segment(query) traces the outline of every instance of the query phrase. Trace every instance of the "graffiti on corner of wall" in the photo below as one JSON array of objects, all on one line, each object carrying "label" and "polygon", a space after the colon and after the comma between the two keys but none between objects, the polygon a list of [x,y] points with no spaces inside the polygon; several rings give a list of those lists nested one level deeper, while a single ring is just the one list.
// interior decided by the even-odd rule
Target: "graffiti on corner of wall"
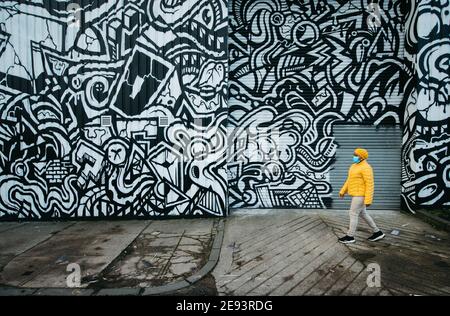
[{"label": "graffiti on corner of wall", "polygon": [[30,219],[96,217],[223,216],[227,211],[225,199],[227,187],[226,171],[227,55],[227,2],[223,0],[179,0],[75,1],[43,0],[39,1],[1,1],[0,9],[0,218],[19,218]]},{"label": "graffiti on corner of wall", "polygon": [[440,1],[425,0],[423,1],[411,1],[406,20],[407,32],[405,38],[405,62],[408,79],[405,85],[404,141],[402,155],[403,164],[402,177],[402,195],[405,206],[411,210],[417,207],[435,206],[450,207],[450,56],[450,0]]},{"label": "graffiti on corner of wall", "polygon": [[320,208],[331,206],[333,194],[330,184],[330,171],[338,145],[334,139],[332,129],[334,124],[397,125],[403,120],[401,104],[403,94],[401,80],[404,71],[403,50],[404,23],[402,1],[379,1],[375,4],[364,1],[351,1],[230,0],[230,26],[229,49],[230,60],[229,87],[229,111],[230,149],[228,173],[230,207],[275,207]]}]

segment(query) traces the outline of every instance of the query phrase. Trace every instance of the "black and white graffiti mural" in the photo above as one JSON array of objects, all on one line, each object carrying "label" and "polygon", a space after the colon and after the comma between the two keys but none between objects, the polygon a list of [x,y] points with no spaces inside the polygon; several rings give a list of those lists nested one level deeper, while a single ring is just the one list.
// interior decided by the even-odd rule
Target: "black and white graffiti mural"
[{"label": "black and white graffiti mural", "polygon": [[222,216],[227,214],[226,196],[227,186],[226,158],[227,80],[228,75],[227,52],[228,12],[226,0],[77,0],[67,1],[59,0],[9,1],[0,1],[0,219],[38,219],[96,217]]},{"label": "black and white graffiti mural", "polygon": [[228,175],[230,207],[276,207],[317,208],[330,207],[333,194],[330,184],[329,173],[337,148],[333,133],[333,124],[400,125],[403,118],[403,110],[401,106],[403,95],[402,85],[404,41],[404,8],[400,0],[381,0],[376,3],[351,0],[322,0],[318,1],[300,0],[230,0],[230,26],[229,49],[230,59],[229,88],[229,130],[231,134]]},{"label": "black and white graffiti mural", "polygon": [[404,140],[403,149],[402,195],[405,208],[412,210],[417,207],[450,207],[450,201],[450,33],[450,0],[434,1],[430,0],[408,1],[409,8],[406,21],[407,31],[405,38],[405,54],[407,77],[405,92]]},{"label": "black and white graffiti mural", "polygon": [[373,2],[364,0],[50,0],[0,1],[0,219],[33,219],[107,217],[220,216],[227,215],[228,207],[274,207],[319,208],[330,207],[334,193],[330,185],[330,172],[338,146],[333,135],[335,124],[400,125],[404,126],[402,160],[402,198],[404,208],[450,205],[450,35],[450,0],[381,0]]}]

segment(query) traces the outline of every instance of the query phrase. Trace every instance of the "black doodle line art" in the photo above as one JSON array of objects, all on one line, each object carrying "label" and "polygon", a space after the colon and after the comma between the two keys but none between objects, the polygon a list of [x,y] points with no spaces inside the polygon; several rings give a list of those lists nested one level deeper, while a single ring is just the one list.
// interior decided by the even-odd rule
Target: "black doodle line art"
[{"label": "black doodle line art", "polygon": [[0,4],[0,219],[24,219],[133,217],[222,216],[227,214],[226,192],[227,188],[226,163],[227,65],[227,25],[228,9],[226,0],[179,0],[75,1],[44,0],[40,1],[5,1]]}]

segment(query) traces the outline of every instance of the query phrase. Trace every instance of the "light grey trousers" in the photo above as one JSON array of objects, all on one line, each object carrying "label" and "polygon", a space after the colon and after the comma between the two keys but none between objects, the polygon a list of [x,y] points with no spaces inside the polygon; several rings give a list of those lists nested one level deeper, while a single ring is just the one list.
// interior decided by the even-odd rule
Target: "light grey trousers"
[{"label": "light grey trousers", "polygon": [[364,219],[369,226],[373,229],[374,233],[380,231],[371,216],[367,213],[365,204],[364,203],[364,196],[354,196],[352,198],[350,210],[349,209],[350,221],[349,229],[346,235],[353,237],[355,234],[358,224],[359,215]]}]

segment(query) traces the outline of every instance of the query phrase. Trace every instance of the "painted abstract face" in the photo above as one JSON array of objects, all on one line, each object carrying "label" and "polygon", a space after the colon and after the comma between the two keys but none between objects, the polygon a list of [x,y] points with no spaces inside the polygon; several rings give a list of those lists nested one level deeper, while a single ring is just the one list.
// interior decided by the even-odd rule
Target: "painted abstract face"
[{"label": "painted abstract face", "polygon": [[148,15],[154,22],[153,27],[162,35],[157,37],[158,45],[163,49],[167,49],[167,55],[176,68],[184,89],[183,106],[191,111],[194,115],[211,116],[225,104],[227,91],[226,79],[227,65],[224,61],[227,55],[227,45],[224,39],[227,34],[227,17],[224,13],[227,9],[226,2],[221,0],[207,1],[195,1],[191,0],[175,1],[152,1],[148,3]]}]

